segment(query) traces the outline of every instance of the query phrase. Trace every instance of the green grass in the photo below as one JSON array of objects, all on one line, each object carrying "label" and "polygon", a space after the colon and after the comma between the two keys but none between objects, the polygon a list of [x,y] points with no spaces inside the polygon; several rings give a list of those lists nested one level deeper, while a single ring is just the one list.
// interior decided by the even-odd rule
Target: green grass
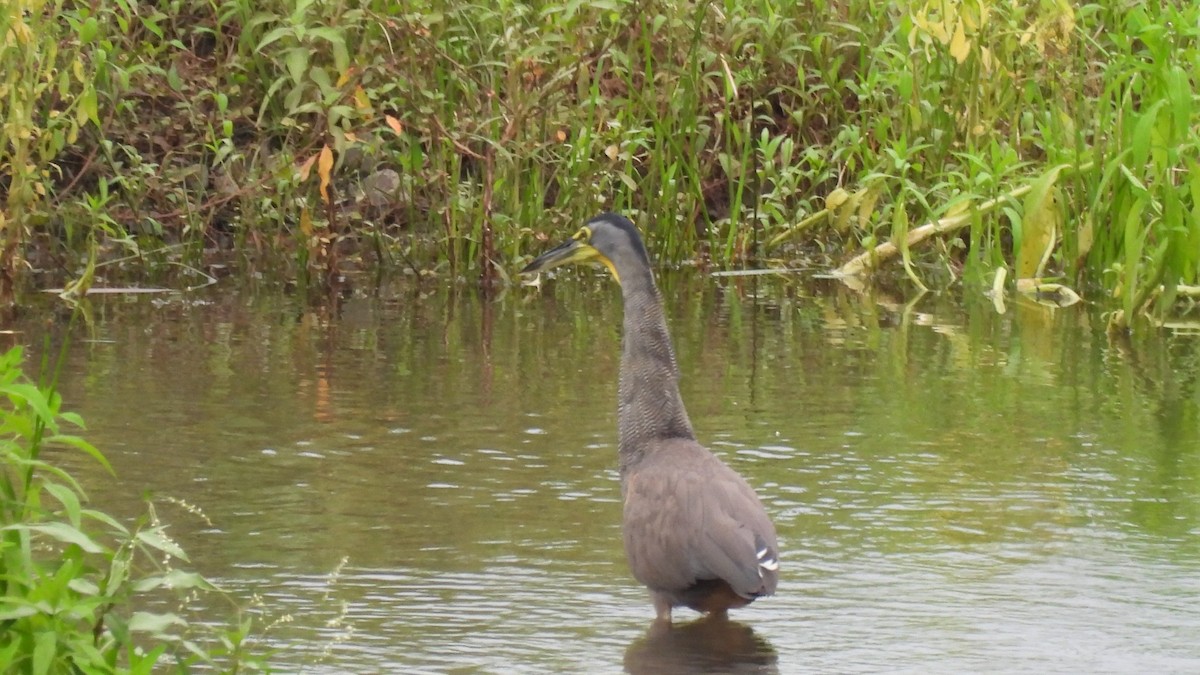
[{"label": "green grass", "polygon": [[[103,0],[87,5],[55,1],[4,20],[3,78],[8,143],[0,149],[5,245],[0,260],[10,285],[28,270],[19,258],[39,250],[39,265],[75,274],[90,240],[102,241],[102,257],[135,256],[134,273],[162,262],[200,263],[217,248],[230,252],[248,268],[269,267],[310,286],[325,283],[349,263],[498,283],[529,253],[603,208],[635,215],[657,257],[672,263],[704,258],[721,267],[811,262],[832,268],[890,240],[914,284],[989,286],[998,267],[1020,273],[1035,258],[1039,278],[1063,283],[1132,317],[1152,307],[1160,316],[1175,307],[1176,289],[1200,282],[1200,194],[1196,74],[1200,69],[1200,8],[1188,3],[951,1],[654,2],[270,1],[132,3]],[[911,246],[904,243],[923,224],[964,215],[961,225]],[[1012,198],[1037,184],[1036,199]]]}]

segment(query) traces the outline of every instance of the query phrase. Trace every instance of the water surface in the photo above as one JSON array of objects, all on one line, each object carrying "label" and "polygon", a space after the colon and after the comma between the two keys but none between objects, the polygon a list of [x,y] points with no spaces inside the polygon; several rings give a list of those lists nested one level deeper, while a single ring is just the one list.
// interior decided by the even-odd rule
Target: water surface
[{"label": "water surface", "polygon": [[[248,603],[257,594],[280,672],[907,672],[1200,673],[1200,339],[1166,334],[1116,343],[1105,336],[1098,313],[1019,304],[1000,316],[986,303],[959,304],[950,294],[903,299],[790,280],[668,276],[663,284],[683,378],[682,390],[698,436],[757,487],[776,523],[784,556],[779,594],[734,614],[733,625],[694,624],[674,631],[653,630],[648,599],[627,573],[620,545],[614,414],[622,308],[614,285],[588,273],[569,273],[540,289],[521,288],[490,302],[461,290],[397,288],[347,299],[337,310],[314,309],[286,296],[213,288],[189,296],[96,299],[91,326],[76,326],[62,392],[119,473],[116,480],[83,463],[77,469],[97,504],[132,518],[142,512],[142,492],[149,490],[196,566]],[[44,330],[61,339],[63,323],[33,314],[18,339],[36,347]],[[161,500],[166,496],[198,506],[209,522]]]}]

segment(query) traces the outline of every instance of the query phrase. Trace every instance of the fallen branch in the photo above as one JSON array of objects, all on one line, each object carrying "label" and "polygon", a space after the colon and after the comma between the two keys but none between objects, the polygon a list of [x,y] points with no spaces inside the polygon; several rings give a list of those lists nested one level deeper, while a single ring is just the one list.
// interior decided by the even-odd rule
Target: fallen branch
[{"label": "fallen branch", "polygon": [[807,217],[787,230],[771,239],[767,245],[768,249],[775,247],[785,240],[809,227],[830,215],[830,211],[827,207]]},{"label": "fallen branch", "polygon": [[[1001,196],[982,202],[976,208],[923,225],[909,231],[904,241],[904,247],[912,247],[935,235],[952,233],[970,223],[973,217],[993,210],[1005,202],[1023,197],[1033,189],[1033,183],[1016,188]],[[901,246],[893,241],[887,241],[851,259],[836,270],[835,274],[841,276],[858,276],[873,270],[897,255],[903,250]],[[1070,168],[1075,171],[1086,171],[1094,166],[1092,161]]]},{"label": "fallen branch", "polygon": [[[987,200],[974,209],[911,229],[905,239],[905,247],[911,247],[934,235],[950,233],[960,229],[971,221],[974,215],[989,212],[1008,200],[1022,197],[1032,189],[1032,185],[1026,185],[1017,188],[1002,196]],[[902,248],[893,241],[887,241],[855,257],[837,269],[835,274],[845,276],[857,276],[873,270],[890,259],[900,254]]]}]

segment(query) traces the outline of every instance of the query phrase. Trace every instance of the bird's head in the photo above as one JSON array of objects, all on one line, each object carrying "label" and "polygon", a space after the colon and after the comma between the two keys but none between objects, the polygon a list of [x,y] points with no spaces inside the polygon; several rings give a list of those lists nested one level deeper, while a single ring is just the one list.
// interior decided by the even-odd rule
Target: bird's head
[{"label": "bird's head", "polygon": [[650,269],[649,259],[639,234],[633,223],[623,216],[611,213],[604,213],[589,220],[572,238],[542,254],[521,270],[521,274],[533,274],[566,264],[593,261],[603,264],[617,281],[621,283],[621,273],[629,274],[636,271]]}]

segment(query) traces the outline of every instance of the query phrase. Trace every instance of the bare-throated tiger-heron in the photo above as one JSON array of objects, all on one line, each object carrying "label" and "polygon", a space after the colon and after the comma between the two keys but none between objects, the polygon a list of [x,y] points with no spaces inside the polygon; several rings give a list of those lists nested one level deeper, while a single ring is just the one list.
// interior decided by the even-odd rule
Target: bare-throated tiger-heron
[{"label": "bare-throated tiger-heron", "polygon": [[648,255],[635,225],[623,216],[607,213],[591,219],[571,239],[539,256],[521,271],[527,275],[565,264],[592,261],[604,264],[620,284],[624,306],[623,341],[618,398],[619,468],[623,498],[623,540],[632,575],[650,590],[658,619],[670,621],[672,608],[684,606],[703,613],[721,614],[776,592],[779,558],[775,528],[756,494],[745,480],[697,441],[678,388],[679,372]]}]

